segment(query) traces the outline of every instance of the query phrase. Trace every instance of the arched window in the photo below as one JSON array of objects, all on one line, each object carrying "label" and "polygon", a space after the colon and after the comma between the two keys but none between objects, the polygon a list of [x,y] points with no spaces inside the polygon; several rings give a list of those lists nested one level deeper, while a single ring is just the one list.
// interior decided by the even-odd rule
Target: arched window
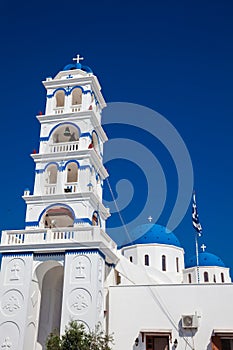
[{"label": "arched window", "polygon": [[90,144],[89,148],[93,147],[97,152],[99,149],[99,142],[98,137],[95,131],[93,131],[92,135],[91,146]]},{"label": "arched window", "polygon": [[180,258],[176,257],[176,271],[179,272],[179,259]]},{"label": "arched window", "polygon": [[189,272],[188,277],[188,283],[190,283],[191,285],[192,281],[191,274]]},{"label": "arched window", "polygon": [[133,257],[131,255],[129,258],[130,262],[133,262]]},{"label": "arched window", "polygon": [[209,279],[208,272],[205,271],[204,274],[204,282],[209,282]]},{"label": "arched window", "polygon": [[73,90],[72,95],[72,104],[73,106],[78,105],[80,105],[82,102],[82,90],[79,88],[77,88]]},{"label": "arched window", "polygon": [[98,214],[97,212],[94,212],[92,216],[92,226],[98,226],[99,225],[99,221]]},{"label": "arched window", "polygon": [[67,183],[77,183],[78,181],[78,166],[76,162],[70,162],[69,164],[68,162],[67,169]]},{"label": "arched window", "polygon": [[46,184],[50,185],[52,184],[56,184],[57,182],[57,166],[56,164],[52,164],[50,165],[46,168],[45,179]]},{"label": "arched window", "polygon": [[164,255],[162,255],[162,271],[166,271],[166,256]]},{"label": "arched window", "polygon": [[213,278],[213,282],[216,283],[216,277],[214,273]]},{"label": "arched window", "polygon": [[44,226],[45,228],[62,227],[73,227],[74,223],[74,216],[70,209],[66,208],[67,207],[57,206],[55,205],[47,210],[43,216],[43,220]]},{"label": "arched window", "polygon": [[146,266],[149,266],[149,255],[146,254],[144,257],[144,262]]},{"label": "arched window", "polygon": [[224,277],[224,273],[221,273],[221,282],[224,283],[225,281]]},{"label": "arched window", "polygon": [[60,91],[57,91],[55,95],[56,99],[56,107],[64,107],[65,99],[65,92],[62,90],[58,90]]}]

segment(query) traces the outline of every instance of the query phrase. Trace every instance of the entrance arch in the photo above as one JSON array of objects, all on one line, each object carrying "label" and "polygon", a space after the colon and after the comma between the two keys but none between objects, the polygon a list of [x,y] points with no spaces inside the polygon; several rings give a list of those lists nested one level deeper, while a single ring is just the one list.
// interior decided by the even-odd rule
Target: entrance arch
[{"label": "entrance arch", "polygon": [[64,270],[63,266],[59,263],[54,261],[48,261],[41,264],[37,269],[36,273],[38,277],[39,286],[41,294],[39,318],[38,328],[37,343],[36,350],[46,350],[46,340],[49,334],[54,331],[60,333],[61,312],[62,308],[63,283],[64,275]]}]

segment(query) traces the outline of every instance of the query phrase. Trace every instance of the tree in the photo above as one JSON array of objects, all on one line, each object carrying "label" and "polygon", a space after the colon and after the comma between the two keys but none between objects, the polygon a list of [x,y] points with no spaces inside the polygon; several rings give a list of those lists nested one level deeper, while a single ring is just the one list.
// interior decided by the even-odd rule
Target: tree
[{"label": "tree", "polygon": [[49,335],[46,342],[46,349],[49,350],[111,350],[110,344],[114,343],[113,342],[113,337],[104,333],[98,326],[95,329],[95,331],[87,332],[83,324],[79,324],[75,321],[71,321],[65,329],[65,334],[61,338],[54,332]]}]

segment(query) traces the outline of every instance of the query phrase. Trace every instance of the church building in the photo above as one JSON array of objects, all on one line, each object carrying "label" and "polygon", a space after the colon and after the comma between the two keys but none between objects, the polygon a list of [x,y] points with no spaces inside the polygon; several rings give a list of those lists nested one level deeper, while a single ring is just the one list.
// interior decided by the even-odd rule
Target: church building
[{"label": "church building", "polygon": [[114,338],[114,350],[215,350],[233,350],[233,290],[229,270],[220,258],[203,250],[199,255],[198,267],[194,256],[184,265],[184,250],[175,234],[162,226],[150,223],[138,225],[132,235],[138,239],[119,247],[106,232],[106,220],[111,214],[102,202],[103,182],[109,175],[103,164],[103,145],[108,139],[101,125],[102,110],[106,105],[98,80],[89,67],[81,63],[82,59],[78,54],[74,63],[66,65],[54,78],[49,77],[43,83],[46,90],[46,110],[37,116],[40,126],[39,152],[31,155],[35,163],[35,178],[33,191],[26,189],[23,196],[26,204],[25,229],[2,231],[0,250],[2,257],[0,280],[0,350],[45,350],[46,336],[56,328],[61,335],[70,321],[75,320],[85,325],[86,330],[93,330],[97,324]]}]

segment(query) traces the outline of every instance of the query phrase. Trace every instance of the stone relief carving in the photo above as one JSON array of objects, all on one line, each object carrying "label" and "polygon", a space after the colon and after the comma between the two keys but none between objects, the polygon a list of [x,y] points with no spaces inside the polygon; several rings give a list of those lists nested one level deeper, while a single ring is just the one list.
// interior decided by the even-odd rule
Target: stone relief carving
[{"label": "stone relief carving", "polygon": [[68,305],[71,312],[75,314],[86,313],[88,310],[91,304],[91,296],[87,290],[79,288],[72,291],[68,299]]},{"label": "stone relief carving", "polygon": [[11,349],[12,345],[11,341],[10,343],[10,338],[8,337],[6,337],[5,340],[1,346],[1,349],[6,349],[4,350],[8,349]]},{"label": "stone relief carving", "polygon": [[99,314],[102,312],[103,308],[103,296],[101,291],[98,292],[97,301],[97,310]]},{"label": "stone relief carving", "polygon": [[23,283],[24,274],[25,264],[23,260],[18,258],[14,258],[16,259],[13,259],[8,263],[6,271],[6,282],[7,284],[12,283]]},{"label": "stone relief carving", "polygon": [[103,274],[103,263],[102,259],[99,259],[98,262],[98,281],[101,282],[102,282]]},{"label": "stone relief carving", "polygon": [[75,257],[72,263],[71,276],[71,280],[76,283],[81,282],[88,282],[90,281],[91,267],[91,263],[88,257],[84,255],[80,255]]},{"label": "stone relief carving", "polygon": [[7,315],[14,315],[19,311],[22,306],[23,302],[23,297],[21,293],[19,291],[15,290],[11,290],[7,292],[3,295],[3,296],[1,304],[2,311]]}]

